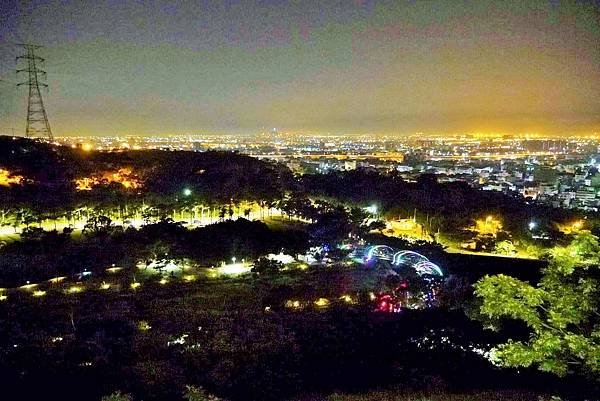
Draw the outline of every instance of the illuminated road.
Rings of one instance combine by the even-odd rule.
[[[60,232],[66,228],[72,228],[76,234],[80,232],[84,229],[87,219],[69,220],[63,218],[55,220],[44,220],[40,223],[30,225],[33,227],[38,227],[42,228],[46,231],[56,230]],[[203,217],[183,216],[179,214],[170,216],[175,222],[181,222],[183,226],[189,229],[200,227],[219,222],[220,220],[218,216],[205,216]],[[4,225],[6,226],[0,226],[0,241],[4,241],[8,242],[20,239],[20,232],[27,226],[23,225],[16,228]],[[274,208],[262,213],[257,209],[251,211],[247,218],[250,220],[268,220],[271,218],[283,216],[281,210]],[[113,226],[132,227],[138,228],[148,223],[141,218],[116,219],[111,218]],[[232,218],[245,217],[244,215],[234,214]],[[229,220],[228,216],[221,220]]]
[[[515,255],[507,255],[488,252],[478,251],[473,251],[455,247],[453,246],[448,246],[444,249],[447,253],[462,254],[469,255],[484,256],[499,257],[513,259],[540,260],[530,256],[522,253],[518,253]]]

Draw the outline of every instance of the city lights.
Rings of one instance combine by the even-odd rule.
[[[0,91],[0,378],[3,399],[132,401],[147,400],[421,400],[595,400],[600,386],[600,277],[600,1],[456,1],[54,1],[8,1],[1,16]]]

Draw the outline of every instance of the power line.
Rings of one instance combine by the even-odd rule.
[[[26,131],[26,137],[46,137],[53,142],[53,136],[47,116],[40,90],[40,86],[47,88],[47,84],[40,82],[40,75],[46,76],[46,72],[37,66],[45,61],[44,59],[36,55],[35,51],[43,46],[27,43],[17,44],[26,50],[26,54],[17,57],[16,61],[23,60],[27,61],[26,68],[17,69],[17,73],[28,72],[28,80],[17,84],[16,86],[27,85],[29,90]]]

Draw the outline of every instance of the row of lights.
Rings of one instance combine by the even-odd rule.
[[[321,297],[314,301],[313,303],[316,307],[323,308],[330,306],[331,302],[329,299]],[[286,300],[285,306],[289,308],[298,309],[302,306],[301,300]],[[357,302],[353,297],[347,294],[342,295],[338,298],[343,302],[350,304],[356,304]],[[269,308],[270,311],[270,307]]]
[[[32,295],[35,297],[41,297],[46,295],[48,291],[38,290],[33,290],[39,285],[36,283],[32,283],[26,282],[28,283],[18,288],[27,291],[32,291]],[[80,285],[72,285],[64,291],[67,294],[76,294],[84,291],[84,287]],[[196,280],[197,276],[193,274],[182,275],[182,279],[186,282],[192,282]],[[50,283],[57,284],[63,281],[67,278],[65,275],[48,280]],[[122,267],[112,267],[106,269],[107,272],[113,274],[122,270]],[[7,290],[0,287],[0,301],[4,301],[8,299],[8,296],[3,293]],[[142,286],[140,282],[134,281],[129,285],[132,290],[135,290]],[[102,290],[107,290],[111,288],[111,284],[104,282],[98,287]],[[170,281],[163,277],[158,282],[159,284],[164,285]],[[233,265],[237,261],[236,257],[232,257]]]
[[[84,291],[84,287],[78,285],[74,285],[65,290],[65,293],[70,294],[76,294]],[[197,276],[193,274],[182,275],[182,279],[186,282],[191,282],[196,280]],[[36,283],[28,283],[18,288],[25,290],[32,290],[39,285]],[[32,292],[33,297],[41,297],[47,294],[47,291],[37,290]],[[56,284],[65,280],[66,276],[61,276],[49,280],[50,283]],[[122,270],[122,267],[113,267],[106,269],[107,272],[113,274]],[[99,288],[103,290],[108,290],[112,285],[103,281]],[[135,290],[142,286],[137,281],[130,284],[130,289]],[[8,300],[8,296],[3,293],[5,289],[0,289],[0,301]],[[158,284],[164,285],[169,282],[166,278],[162,277]],[[232,257],[233,265],[237,261],[236,257]]]

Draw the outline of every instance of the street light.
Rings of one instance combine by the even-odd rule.
[[[232,257],[232,262],[234,265],[236,261],[236,257]]]
[[[192,194],[192,190],[189,188],[184,188],[183,191],[183,195],[186,196],[186,197],[191,195]]]
[[[528,223],[528,227],[530,231],[534,230],[537,226],[537,223],[534,221],[532,221]]]

